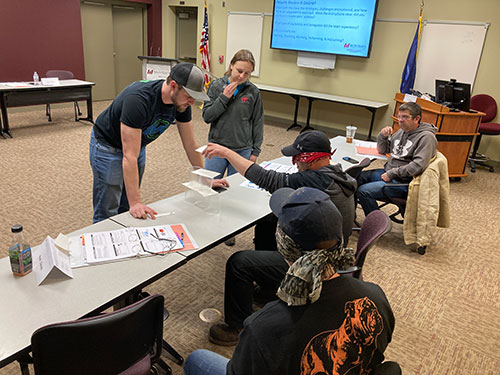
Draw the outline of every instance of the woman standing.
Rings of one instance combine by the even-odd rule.
[[[202,112],[204,121],[210,124],[208,142],[220,144],[236,152],[250,161],[255,162],[261,151],[261,146],[263,138],[263,112],[262,101],[259,89],[248,80],[255,67],[255,60],[250,50],[242,49],[233,56],[228,70],[223,78],[219,78],[212,82],[208,90],[209,101],[205,101]],[[205,168],[220,173],[218,178],[222,178],[226,170],[228,176],[237,172],[224,158],[213,157],[205,160]]]

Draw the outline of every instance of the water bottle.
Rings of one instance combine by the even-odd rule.
[[[34,85],[39,85],[40,83],[39,76],[37,72],[35,71],[33,75],[33,79]]]
[[[12,226],[11,230],[13,235],[13,239],[11,245],[9,249],[9,255],[12,271],[14,275],[18,276],[22,276],[26,275],[32,271],[32,255],[30,245],[26,241],[24,237],[22,225],[17,224]]]

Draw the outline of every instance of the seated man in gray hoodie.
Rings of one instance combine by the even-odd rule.
[[[325,192],[340,212],[343,220],[343,241],[345,246],[352,231],[354,219],[354,195],[356,188],[356,181],[344,172],[340,165],[330,165],[330,159],[332,154],[330,141],[326,135],[318,130],[301,133],[292,144],[282,149],[283,156],[292,156],[293,163],[297,165],[299,172],[290,174],[267,170],[220,145],[209,143],[203,154],[207,157],[216,156],[226,158],[239,173],[262,188],[272,193],[278,189],[285,187],[296,189],[303,187],[313,187]],[[236,344],[244,319],[253,313],[254,282],[275,297],[275,293],[288,268],[287,264],[278,251],[258,251],[248,250],[237,252],[230,257],[226,264],[224,313],[226,324],[216,324],[210,328],[209,339],[216,344],[225,345],[232,345]],[[276,249],[275,234],[276,222],[268,219],[264,225],[270,225],[273,241],[266,250]]]
[[[433,124],[421,122],[422,112],[420,105],[414,102],[409,102],[401,105],[398,110],[398,121],[400,129],[392,135],[392,127],[384,127],[380,132],[377,139],[377,147],[380,154],[392,154],[383,169],[378,169],[363,171],[358,179],[358,189],[356,196],[366,216],[372,211],[378,209],[377,199],[384,199],[383,186],[387,183],[409,183],[414,176],[421,174],[425,170],[436,153],[437,147],[437,140],[435,136],[437,129]],[[388,194],[393,197],[406,197],[408,193],[408,187],[391,187],[386,189]]]

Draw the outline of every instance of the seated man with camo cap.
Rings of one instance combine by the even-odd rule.
[[[209,374],[289,374],[372,374],[379,366],[390,367],[392,374],[401,374],[399,365],[390,362],[382,364],[385,350],[390,341],[394,327],[394,317],[387,298],[379,286],[337,273],[337,270],[347,269],[354,264],[354,250],[342,247],[342,216],[326,194],[314,188],[305,187],[295,190],[286,187],[278,190],[271,196],[270,207],[278,219],[277,237],[278,249],[290,266],[277,294],[280,299],[269,303],[246,319],[232,358],[228,359],[220,355],[207,350],[196,350],[186,360],[184,371],[186,375]]]

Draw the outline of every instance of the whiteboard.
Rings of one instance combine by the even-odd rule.
[[[230,61],[236,52],[241,49],[247,49],[252,52],[255,59],[255,69],[252,75],[258,77],[260,70],[260,63],[262,39],[263,20],[264,14],[260,13],[238,14],[232,13],[228,13],[226,56],[226,71],[229,67]]]
[[[440,23],[437,21],[424,23],[417,60],[416,76],[414,88],[423,93],[430,93],[434,95],[436,79],[447,80],[454,77],[458,82],[469,83],[473,86],[480,60],[488,24],[480,24]]]

